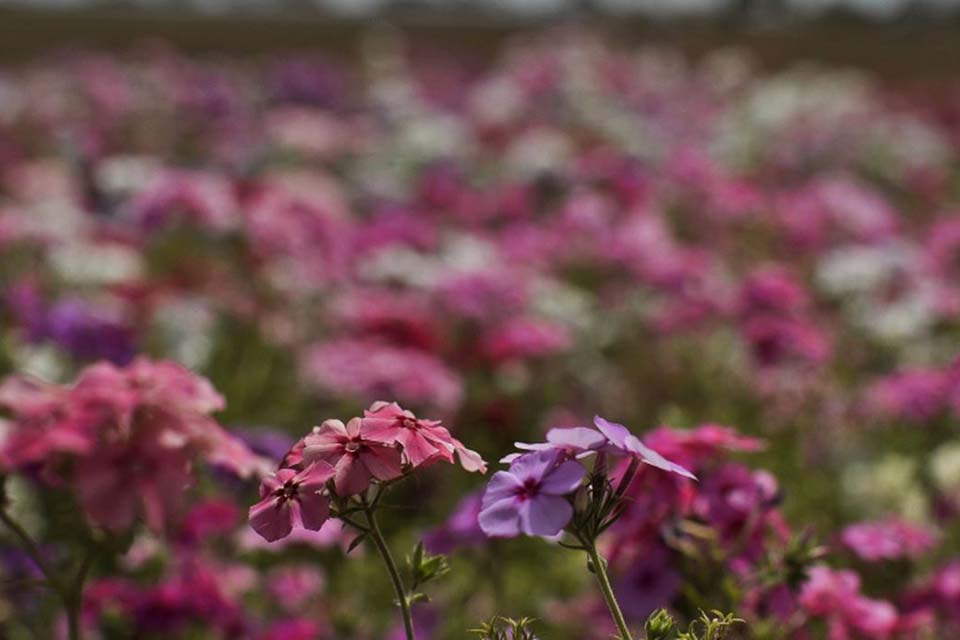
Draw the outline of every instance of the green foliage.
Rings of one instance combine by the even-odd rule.
[[[674,634],[676,627],[676,623],[672,616],[664,609],[659,609],[651,614],[648,618],[645,624],[644,629],[646,636],[646,640],[669,640]]]
[[[701,611],[699,617],[691,622],[685,631],[680,631],[673,617],[665,609],[659,609],[651,614],[646,621],[644,629],[646,640],[724,640],[734,626],[745,622],[731,614],[727,614],[714,610],[708,613]]]
[[[479,628],[473,629],[469,632],[479,635],[480,640],[538,640],[530,627],[535,619],[524,617],[519,619],[515,619],[499,616],[481,624]]]
[[[440,555],[432,555],[426,552],[422,541],[417,543],[412,553],[406,557],[407,569],[411,577],[409,585],[410,594],[408,598],[411,603],[430,600],[425,594],[415,591],[421,586],[430,581],[441,577],[449,573],[450,569],[446,556]]]

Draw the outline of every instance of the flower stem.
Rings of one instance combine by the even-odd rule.
[[[606,603],[620,634],[620,640],[633,640],[622,612],[617,601],[606,570],[606,562],[597,551],[595,542],[591,542],[585,546]]]
[[[369,527],[369,534],[377,548],[385,564],[391,579],[401,611],[407,640],[415,640],[415,634],[409,600],[396,564],[382,534],[373,509],[369,505],[365,505],[364,511]]]
[[[82,634],[80,619],[83,585],[92,559],[92,555],[85,558],[76,578],[71,584],[65,584],[44,559],[41,551],[23,527],[7,513],[5,509],[0,508],[0,521],[20,542],[25,552],[31,559],[40,571],[49,587],[53,589],[62,601],[66,614],[69,640],[81,640]]]

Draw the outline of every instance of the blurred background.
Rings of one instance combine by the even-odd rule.
[[[732,45],[755,51],[764,66],[777,67],[799,58],[859,66],[903,77],[926,77],[952,73],[960,66],[957,35],[960,28],[960,0],[397,0],[0,0],[0,54],[7,58],[27,56],[59,46],[85,44],[117,48],[150,38],[162,38],[190,51],[255,51],[309,47],[344,54],[353,52],[361,35],[373,24],[390,24],[436,45],[476,53],[492,53],[509,35],[562,22],[585,21],[629,42],[665,42],[694,54]]]
[[[315,0],[0,0],[0,374],[27,373],[63,385],[94,362],[130,363],[137,354],[177,360],[212,381],[228,403],[216,419],[274,463],[320,419],[357,415],[375,399],[396,399],[423,417],[439,418],[494,466],[516,441],[541,440],[549,427],[587,424],[595,412],[625,423],[700,475],[699,484],[671,484],[648,472],[636,489],[636,508],[604,541],[618,589],[635,626],[660,605],[688,620],[715,606],[746,618],[745,638],[951,638],[960,633],[960,360],[956,359],[960,325],[960,0],[523,0],[457,1]],[[372,555],[341,553],[349,538],[339,530],[271,547],[254,538],[244,519],[256,485],[212,471],[161,532],[137,529],[92,571],[89,629],[97,638],[400,638],[391,608],[368,609],[391,598]],[[484,478],[437,465],[397,490],[385,522],[392,545],[409,550],[421,536],[450,557],[454,570],[417,614],[423,638],[461,640],[466,629],[495,613],[537,616],[548,639],[609,638],[609,622],[580,557],[539,540],[486,541],[475,525]],[[84,518],[59,526],[70,492],[27,472],[14,489],[39,538],[56,550],[71,548]],[[50,639],[57,603],[9,588],[0,602],[0,637]],[[31,580],[28,566],[4,545],[3,570]]]

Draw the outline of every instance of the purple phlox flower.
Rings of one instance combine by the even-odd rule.
[[[639,458],[642,462],[660,469],[678,474],[696,481],[696,476],[682,466],[667,459],[652,449],[646,446],[622,424],[612,423],[599,416],[594,416],[594,423],[597,428],[607,439],[614,453],[625,453]]]
[[[533,536],[555,536],[569,523],[574,509],[565,497],[578,488],[585,474],[585,469],[577,462],[565,460],[563,453],[554,449],[527,453],[514,460],[508,471],[497,472],[491,479],[484,495],[478,520],[482,530],[488,537],[514,537],[521,533]]]
[[[555,428],[548,430],[545,443],[528,443],[516,442],[514,446],[524,451],[534,451],[555,450],[562,451],[567,457],[576,458],[582,458],[597,452],[607,444],[607,438],[596,430],[585,427],[570,427],[568,428]],[[510,464],[524,453],[513,453],[501,459],[502,463]]]

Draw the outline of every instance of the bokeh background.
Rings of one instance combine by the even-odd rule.
[[[625,423],[697,470],[696,488],[664,487],[649,472],[636,488],[636,507],[606,542],[623,605],[637,626],[658,605],[690,620],[701,609],[731,610],[748,621],[736,633],[749,638],[947,638],[959,629],[960,410],[960,218],[957,155],[960,138],[960,2],[954,0],[377,2],[3,0],[0,4],[0,370],[64,383],[92,361],[129,362],[135,353],[177,360],[210,379],[228,402],[217,420],[275,461],[315,423],[357,414],[374,399],[394,399],[444,424],[493,463],[519,440],[539,440],[548,427],[585,424],[595,412]],[[85,623],[92,638],[395,638],[389,589],[372,554],[342,552],[346,536],[335,530],[279,548],[260,545],[242,520],[256,488],[210,472],[166,531],[133,533],[119,554],[95,566]],[[534,616],[545,639],[604,638],[611,632],[580,556],[539,540],[483,541],[474,523],[482,477],[433,468],[392,495],[387,534],[399,550],[425,535],[454,567],[417,614],[423,637],[458,638],[490,615]],[[9,582],[0,611],[0,637],[45,639],[58,632],[55,600],[19,588],[26,570],[10,544],[4,561]],[[57,516],[69,498],[30,477],[8,483],[33,531],[53,548],[70,544]]]

